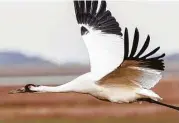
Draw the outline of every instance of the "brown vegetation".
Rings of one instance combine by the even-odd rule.
[[[115,118],[120,117],[147,116],[152,116],[159,115],[166,116],[179,117],[179,112],[164,107],[146,103],[140,104],[136,103],[130,104],[116,104],[99,100],[94,97],[85,94],[71,93],[37,93],[15,94],[8,94],[8,91],[19,87],[15,86],[11,87],[7,86],[5,87],[0,87],[0,119],[3,120],[21,119],[32,118],[44,118],[42,117],[49,118],[61,117],[72,118],[78,118],[82,119],[91,118],[100,118],[111,117]],[[154,88],[155,92],[159,94],[164,99],[163,102],[179,106],[179,82],[176,80],[163,80]]]

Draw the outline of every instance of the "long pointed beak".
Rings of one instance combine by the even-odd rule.
[[[25,93],[26,92],[24,87],[22,87],[22,88],[14,90],[9,91],[9,94],[21,93]]]

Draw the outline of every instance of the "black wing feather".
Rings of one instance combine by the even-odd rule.
[[[105,11],[106,11],[106,5],[107,7],[106,2],[107,1],[101,1],[101,4],[99,10],[97,14],[97,18],[98,17],[102,16]]]
[[[86,13],[89,14],[90,14],[91,6],[91,1],[86,1]]]
[[[107,20],[108,22],[109,18],[110,16],[111,18],[111,12],[108,10],[104,12],[103,15],[101,15],[98,19],[100,25],[101,20],[102,22]]]
[[[79,12],[81,16],[80,21],[84,23],[85,18],[83,17],[86,15],[80,13],[84,13],[85,9],[85,8],[84,4],[85,6],[84,1],[80,1],[82,2],[79,2]]]
[[[141,59],[145,59],[150,56],[156,53],[160,48],[161,47],[158,47],[154,49],[154,50],[142,57],[141,58]]]
[[[74,1],[75,15],[76,13],[77,22],[80,23],[81,23],[80,20],[80,14],[79,13],[80,9],[78,1]]]
[[[137,28],[136,27],[135,32],[133,42],[133,46],[131,52],[130,57],[133,57],[134,56],[138,46],[139,37],[139,33]]]
[[[150,36],[148,36],[143,46],[137,55],[134,58],[134,55],[137,49],[139,39],[138,30],[135,31],[135,33],[132,49],[130,56],[129,53],[129,44],[128,31],[126,27],[124,35],[124,41],[125,49],[124,60],[133,60],[140,61],[139,64],[140,62],[139,66],[145,67],[158,70],[164,70],[164,63],[162,58],[166,55],[165,54],[164,52],[162,55],[156,57],[146,58],[150,56],[151,56],[157,52],[160,48],[161,47],[158,47],[153,50],[144,56],[140,58],[140,56],[144,53],[148,46],[150,41]]]
[[[128,58],[129,50],[129,43],[128,30],[129,29],[125,28],[124,37],[124,59],[127,59]]]
[[[149,45],[150,41],[150,36],[148,35],[146,40],[144,44],[139,52],[135,57],[140,57],[145,51]]]
[[[97,9],[98,5],[98,1],[92,1],[91,14],[93,16],[97,15],[96,14]]]
[[[92,27],[93,29],[97,30],[101,30],[101,32],[111,34],[115,34],[121,36],[122,36],[121,27],[120,29],[119,24],[113,16],[112,16],[110,11],[108,10],[106,10],[107,5],[105,0],[102,0],[100,3],[99,11],[98,9],[97,11],[98,5],[98,1],[94,1],[96,0],[92,1],[74,1],[75,12],[77,20],[79,24],[85,24]],[[83,26],[81,30],[82,30],[81,34],[83,35],[88,34],[83,30],[89,31],[83,28],[86,28]]]
[[[155,57],[149,58],[149,60],[158,59],[162,58],[166,55],[165,54],[164,52],[162,55]]]
[[[91,1],[86,1],[86,15],[85,13],[86,17],[85,24],[88,23],[89,23],[89,21],[91,18],[90,14],[91,6]]]

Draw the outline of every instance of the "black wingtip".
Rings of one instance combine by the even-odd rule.
[[[74,6],[76,17],[78,23],[80,23],[79,16],[80,16],[79,13],[79,6],[78,1],[72,1],[74,2]]]
[[[160,46],[156,48],[149,53],[142,57],[141,58],[141,59],[145,59],[150,56],[156,53],[160,48]]]
[[[149,45],[150,41],[150,36],[148,35],[146,40],[143,46],[139,52],[136,56],[134,56],[136,52],[138,46],[139,38],[139,32],[137,28],[136,27],[134,37],[133,41],[133,44],[130,56],[129,53],[129,42],[128,31],[126,27],[124,34],[125,34],[124,37],[124,60],[132,60],[141,61],[140,65],[144,67],[150,68],[158,70],[164,70],[165,66],[164,65],[163,59],[162,59],[165,55],[165,53],[162,54],[162,55],[155,57],[147,58],[150,56],[151,56],[157,52],[160,48],[161,47],[158,47],[153,50],[144,56],[142,57],[140,57],[145,51]]]
[[[155,57],[149,58],[149,60],[156,59],[157,60],[162,58],[165,57],[165,53],[162,54],[162,55]]]
[[[166,56],[166,54],[164,53],[159,57],[162,58]]]
[[[129,29],[125,28],[124,37],[124,59],[127,59],[128,58],[129,50],[129,41],[128,30]]]
[[[137,28],[135,28],[135,32],[134,35],[132,48],[131,53],[129,57],[134,57],[135,54],[138,46],[139,38],[139,32]]]
[[[96,16],[98,17],[102,16],[105,11],[106,11],[106,7],[107,7],[106,1],[102,0],[101,3],[100,7]]]
[[[113,34],[117,35],[122,36],[121,29],[119,26],[119,24],[113,16],[112,16],[110,11],[106,9],[107,5],[106,1],[104,0],[103,0],[99,3],[95,0],[91,1],[74,1],[75,10],[76,16],[78,23],[79,24],[86,24],[96,30],[100,30],[101,32],[109,34]],[[98,8],[99,5],[99,10]]]
[[[135,57],[138,58],[143,54],[148,47],[150,42],[150,36],[148,35],[144,44],[139,52]]]

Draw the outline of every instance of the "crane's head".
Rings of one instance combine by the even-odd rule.
[[[24,87],[14,90],[10,91],[9,94],[20,93],[32,93],[37,91],[33,91],[32,88],[35,87],[39,87],[39,85],[29,84],[25,85]]]

